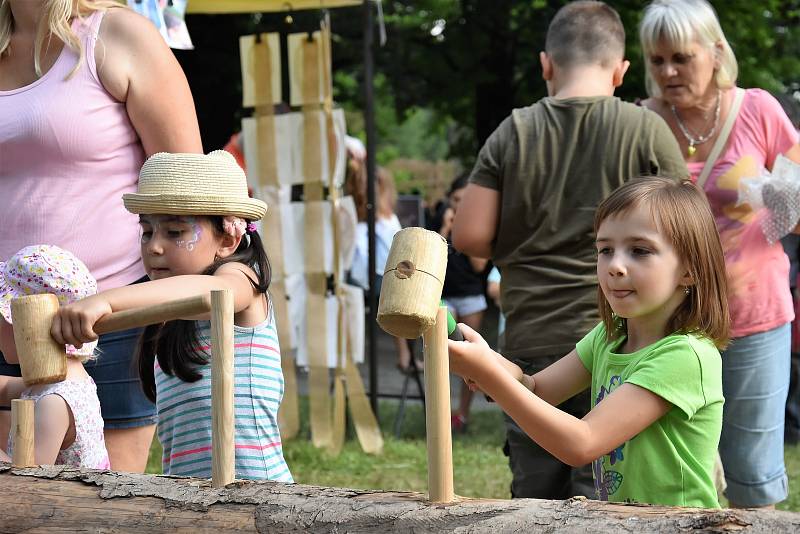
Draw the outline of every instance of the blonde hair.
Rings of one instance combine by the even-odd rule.
[[[41,64],[43,53],[49,46],[51,40],[54,36],[78,54],[78,60],[67,76],[67,79],[74,75],[82,63],[85,55],[85,51],[79,38],[72,29],[71,22],[74,17],[82,17],[95,11],[122,6],[119,2],[112,0],[45,0],[41,18],[39,20],[34,43],[34,68],[38,77],[42,76]],[[0,2],[0,55],[8,52],[11,38],[14,28],[14,22],[9,1]]]
[[[646,7],[639,29],[639,33],[646,69],[645,78],[647,93],[652,97],[661,98],[661,92],[651,73],[648,59],[660,41],[664,40],[675,48],[685,50],[694,40],[703,46],[713,49],[715,54],[719,54],[719,68],[715,71],[714,79],[718,89],[728,89],[735,85],[738,74],[738,66],[734,53],[723,32],[713,7],[705,0],[656,0]],[[722,47],[719,52],[715,48],[718,43]]]
[[[687,296],[668,320],[666,334],[678,333],[692,333],[708,338],[721,350],[729,341],[730,318],[727,297],[727,283],[723,251],[715,221],[704,193],[689,180],[676,181],[669,178],[657,177],[635,178],[614,191],[596,210],[594,225],[595,234],[608,217],[625,213],[639,206],[648,207],[659,230],[673,246],[679,258],[685,263],[693,283]],[[617,339],[624,330],[618,328],[619,319],[615,316],[602,290],[598,286],[598,306],[609,340]]]

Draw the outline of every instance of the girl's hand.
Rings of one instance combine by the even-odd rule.
[[[459,323],[458,327],[461,331],[465,341],[458,341],[448,340],[450,371],[463,377],[471,388],[478,388],[479,376],[493,367],[496,362],[493,351],[482,337],[475,331],[464,323]]]
[[[109,303],[99,295],[94,295],[68,305],[61,307],[53,320],[51,331],[51,336],[60,344],[70,344],[79,349],[84,343],[97,340],[98,336],[93,329],[96,322],[105,315],[112,313],[112,309]]]

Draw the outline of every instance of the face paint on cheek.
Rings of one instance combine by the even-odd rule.
[[[195,246],[199,240],[202,233],[202,228],[193,217],[186,218],[186,222],[191,224],[192,227],[191,231],[192,235],[190,239],[186,240],[181,239],[176,241],[176,246],[181,247],[185,247],[187,251],[191,252],[194,250]]]

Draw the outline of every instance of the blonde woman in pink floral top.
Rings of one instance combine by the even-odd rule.
[[[642,104],[664,117],[684,152],[689,174],[704,189],[717,224],[725,256],[731,323],[731,344],[722,354],[722,374],[725,403],[719,450],[727,484],[726,497],[732,507],[768,507],[787,498],[788,488],[783,446],[785,404],[789,383],[790,357],[790,323],[794,317],[789,281],[789,262],[779,242],[769,243],[760,224],[766,212],[738,202],[740,183],[772,169],[779,155],[800,163],[800,146],[797,133],[776,100],[763,90],[736,88],[738,68],[733,51],[725,37],[714,10],[706,0],[654,0],[645,10],[639,32],[648,69],[646,79],[650,98]],[[719,139],[719,151],[713,150]]]
[[[104,423],[101,414],[96,385],[83,366],[83,362],[94,357],[96,342],[84,344],[81,348],[66,345],[67,359],[67,373],[64,381],[27,387],[21,378],[0,376],[0,404],[7,407],[14,398],[31,399],[35,401],[35,463],[40,464],[51,464],[104,469],[110,468],[103,432]],[[55,294],[62,305],[96,293],[97,285],[86,266],[72,254],[55,246],[37,245],[23,248],[0,266],[0,348],[8,361],[16,363],[18,358],[14,341],[10,303],[15,298],[27,295],[50,293]],[[10,435],[7,452],[0,451],[0,460],[9,462],[13,451],[13,442]]]

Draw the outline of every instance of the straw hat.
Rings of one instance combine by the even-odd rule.
[[[123,193],[123,202],[128,211],[137,214],[203,215],[233,215],[249,220],[259,220],[266,214],[267,206],[263,201],[249,197],[245,174],[232,155],[225,151],[217,150],[206,155],[186,153],[156,153],[145,162],[140,171],[137,193]]]

